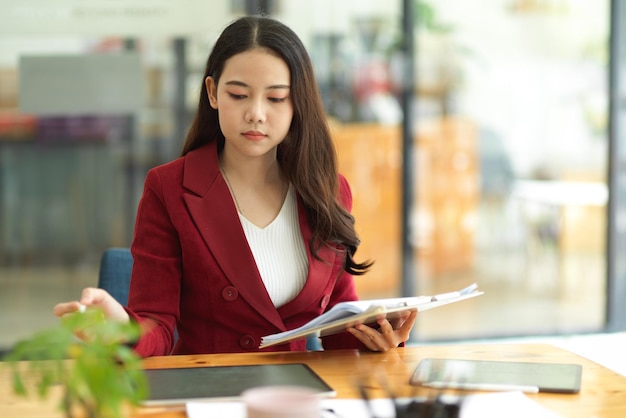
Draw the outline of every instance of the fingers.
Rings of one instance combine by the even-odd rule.
[[[86,307],[97,305],[101,303],[104,298],[105,297],[98,292],[104,292],[100,289],[90,288],[85,288],[82,292],[81,297],[79,301],[75,301],[60,303],[53,307],[53,312],[55,315],[60,317],[66,314],[83,310]]]
[[[81,303],[77,301],[70,302],[60,303],[54,306],[53,311],[54,315],[60,317],[66,314],[76,312],[81,309]]]
[[[110,294],[102,289],[96,288],[85,288],[82,292],[79,301],[64,302],[58,304],[53,307],[53,312],[56,316],[61,317],[67,314],[82,311],[89,308],[101,310],[107,319],[118,322],[126,322],[130,321],[130,317],[122,305],[115,300]],[[80,339],[84,341],[89,341],[90,337],[89,329],[83,329],[79,330],[74,330],[75,335]]]
[[[411,311],[408,317],[402,324],[400,328],[396,329],[397,334],[399,339],[403,342],[407,341],[409,339],[411,331],[416,321],[418,312],[416,311]]]
[[[387,351],[397,345],[393,343],[394,339],[392,327],[386,319],[383,319],[378,321],[381,325],[380,331],[364,324],[360,324],[348,329],[348,331],[363,343],[370,351]]]
[[[383,346],[381,348],[381,343],[383,340],[379,332],[368,326],[361,324],[351,328],[348,328],[348,332],[355,336],[368,349],[372,351],[386,351]]]
[[[106,317],[112,320],[120,322],[125,322],[129,321],[129,317],[123,306],[116,301],[109,293],[102,289],[89,287],[83,290],[79,301],[74,301],[57,304],[53,309],[54,314],[59,317],[69,313],[79,311],[85,307],[90,308],[97,308],[102,310]]]
[[[105,303],[107,299],[110,295],[102,289],[89,287],[84,289],[83,289],[80,300],[80,302],[86,306],[97,306]]]
[[[411,310],[413,311],[404,311],[400,313],[400,317],[390,321],[394,329],[399,329],[410,316],[412,312],[418,312],[415,310]]]
[[[366,346],[370,351],[387,351],[408,340],[417,317],[417,310],[409,312],[398,320],[392,321],[396,324],[402,324],[396,330],[390,321],[383,318],[378,320],[378,330],[369,326],[361,324],[347,330]]]
[[[106,317],[117,322],[128,322],[130,319],[128,314],[122,305],[107,292],[105,290],[98,288],[87,288],[83,290],[81,297],[81,302],[87,306],[93,306],[102,309]]]

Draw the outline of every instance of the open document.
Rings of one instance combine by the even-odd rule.
[[[411,310],[423,311],[475,297],[484,293],[477,289],[477,284],[475,283],[458,291],[449,292],[436,295],[355,301],[339,303],[323,314],[300,327],[292,330],[266,336],[262,338],[260,349],[312,335],[323,336],[344,332],[346,328],[361,324],[371,324],[381,317],[392,319],[399,317],[404,312]]]

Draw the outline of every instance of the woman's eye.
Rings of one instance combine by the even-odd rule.
[[[274,103],[281,103],[286,101],[287,99],[287,97],[278,98],[272,97],[270,97],[269,100],[270,101]]]
[[[236,100],[241,100],[245,98],[247,96],[243,95],[231,93],[228,93],[230,97]]]

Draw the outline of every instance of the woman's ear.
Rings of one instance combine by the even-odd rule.
[[[209,102],[212,108],[216,109],[218,108],[217,97],[217,86],[213,77],[209,76],[205,78],[205,83],[207,91]]]

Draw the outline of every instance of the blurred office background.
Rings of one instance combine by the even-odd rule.
[[[124,2],[61,0],[0,0],[3,12],[0,27],[0,349],[57,320],[50,311],[56,302],[76,299],[83,287],[96,285],[100,256],[107,247],[130,245],[136,208],[147,169],[177,157],[197,101],[206,58],[216,37],[231,19],[262,8],[298,32],[311,54],[337,146],[340,168],[352,184],[357,227],[363,243],[356,256],[377,260],[372,272],[356,280],[363,299],[451,291],[476,281],[485,293],[482,297],[422,314],[412,338],[418,342],[479,338],[600,332],[626,330],[626,277],[625,172],[624,91],[620,74],[626,70],[625,13],[623,0],[315,0],[183,0],[129,0]]]

